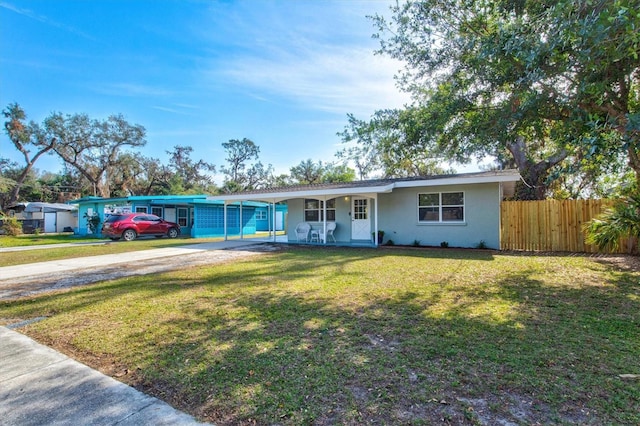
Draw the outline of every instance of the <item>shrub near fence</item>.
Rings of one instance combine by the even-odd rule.
[[[541,201],[505,201],[501,203],[501,250],[508,250],[584,252],[595,253],[600,251],[596,245],[585,244],[585,234],[582,229],[584,223],[588,222],[602,212],[612,203],[608,200],[543,200]],[[629,241],[621,240],[620,248],[616,253],[627,253]]]

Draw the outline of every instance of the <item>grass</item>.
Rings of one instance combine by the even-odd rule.
[[[481,424],[513,423],[520,424],[640,424],[640,382],[619,377],[620,373],[640,374],[640,273],[636,269],[583,257],[517,255],[464,250],[290,248],[245,261],[150,276],[122,279],[58,293],[0,303],[0,322],[7,324],[44,315],[47,319],[20,330],[124,381],[145,390],[202,419],[220,424]]]
[[[82,237],[71,234],[43,234],[39,235],[33,234],[24,234],[15,237],[6,235],[0,235],[0,247],[4,248],[9,247],[18,247],[38,245],[71,243],[84,242],[98,242],[106,240],[90,237]]]

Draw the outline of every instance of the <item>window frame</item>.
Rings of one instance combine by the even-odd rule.
[[[268,218],[268,214],[266,210],[256,210],[255,215],[255,219],[258,220],[267,220]]]
[[[418,223],[423,224],[455,224],[466,223],[466,195],[465,191],[442,191],[438,192],[425,192],[417,194],[417,205]],[[443,194],[460,194],[462,199],[462,204],[443,204]],[[438,204],[426,205],[421,205],[420,197],[427,195],[438,195]],[[438,220],[431,220],[423,219],[427,214],[420,211],[424,209],[425,210],[429,209],[433,210],[437,208]],[[445,219],[443,212],[459,210],[461,211],[461,218],[457,219]]]
[[[176,224],[177,222],[180,227],[189,227],[189,209],[186,207],[177,207],[176,210]],[[183,213],[183,215],[180,214]]]
[[[336,198],[332,198],[327,200],[321,200],[310,198],[306,198],[303,202],[303,210],[304,218],[305,222],[324,222],[323,213],[324,215],[324,206],[326,201],[327,206],[326,209],[328,222],[335,222],[336,218]],[[317,207],[307,208],[308,203],[317,203]],[[316,218],[309,216],[315,212],[317,214]]]

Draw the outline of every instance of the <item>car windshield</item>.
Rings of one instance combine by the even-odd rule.
[[[106,222],[110,222],[110,223],[119,221],[124,219],[128,216],[124,215],[115,214],[110,216],[106,219]]]

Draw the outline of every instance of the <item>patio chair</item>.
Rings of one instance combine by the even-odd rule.
[[[311,225],[305,222],[302,222],[297,225],[295,229],[297,241],[299,242],[301,241],[308,242],[308,239],[309,233],[311,229]]]
[[[336,240],[334,236],[334,232],[337,226],[336,222],[327,222],[326,225],[326,236],[322,229],[319,232],[320,241],[325,242],[326,239],[331,238],[335,244]]]

